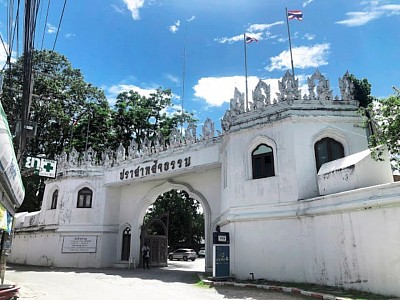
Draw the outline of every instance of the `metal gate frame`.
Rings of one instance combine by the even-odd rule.
[[[169,217],[168,213],[166,213],[151,219],[146,224],[142,226],[141,232],[140,245],[140,252],[145,242],[150,248],[150,267],[160,267],[168,265],[168,229]],[[148,229],[155,224],[159,224],[164,231],[164,235],[156,235],[148,234]],[[142,253],[140,253],[140,267],[143,263]]]

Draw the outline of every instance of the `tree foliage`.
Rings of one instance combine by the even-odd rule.
[[[24,156],[35,155],[43,153],[48,158],[52,159],[63,150],[76,146],[83,151],[79,141],[85,135],[84,129],[86,124],[82,125],[90,112],[94,118],[99,112],[97,123],[102,125],[91,131],[97,135],[91,135],[92,139],[96,138],[100,141],[105,138],[110,126],[103,126],[111,123],[103,119],[105,114],[112,115],[103,91],[84,81],[83,77],[79,69],[73,69],[67,58],[55,52],[45,50],[43,51],[35,51],[33,55],[33,93],[30,111],[30,121],[37,123],[37,130],[36,137],[28,142]],[[23,57],[13,64],[11,69],[5,69],[5,90],[2,97],[2,101],[9,119],[10,129],[14,133],[17,122],[20,118],[22,90],[22,74]],[[74,128],[76,134],[71,137],[72,119],[78,119],[82,126]]]
[[[359,101],[359,106],[365,108],[369,106],[373,101],[375,99],[371,94],[371,85],[366,78],[361,79],[357,79],[352,73],[350,76],[350,80],[351,80],[354,86],[354,98]]]
[[[65,149],[71,149],[73,145],[79,151],[84,150],[88,113],[92,115],[92,124],[96,124],[96,128],[92,127],[92,134],[88,134],[90,141],[97,147],[102,145],[101,141],[106,140],[111,124],[108,120],[112,115],[103,91],[84,81],[83,77],[79,69],[73,69],[67,58],[55,52],[45,50],[33,52],[33,73],[32,96],[30,109],[29,120],[37,124],[36,137],[28,139],[22,159],[27,156],[45,155],[46,158],[53,159]],[[15,134],[14,145],[18,145],[18,134],[16,130],[21,114],[23,71],[23,64],[24,58],[20,58],[4,71],[4,91],[1,99],[7,115],[11,131]],[[25,201],[19,210],[36,210],[40,208],[44,190],[44,178],[39,178],[33,173],[23,174],[26,191]],[[74,119],[78,119],[77,127],[72,128]]]
[[[121,141],[126,148],[133,137],[138,145],[147,137],[151,142],[156,136],[156,132],[161,132],[166,138],[170,133],[171,129],[186,122],[194,122],[196,121],[191,114],[177,112],[171,114],[167,114],[167,109],[172,107],[171,90],[163,90],[159,88],[147,98],[133,91],[125,92],[118,95],[113,116],[113,125],[115,132],[115,138],[114,147],[118,146]]]
[[[171,129],[179,124],[196,121],[191,114],[171,111],[172,101],[171,91],[159,89],[148,97],[144,97],[133,91],[125,92],[118,95],[115,107],[110,107],[103,91],[84,80],[82,73],[79,69],[74,69],[66,57],[52,51],[45,50],[33,52],[33,72],[34,76],[31,106],[29,120],[37,123],[37,133],[35,137],[28,140],[24,156],[36,156],[41,154],[49,159],[53,159],[63,151],[69,152],[73,147],[80,153],[90,147],[99,154],[109,148],[115,150],[121,142],[126,148],[133,137],[140,144],[141,139],[145,137],[152,139],[156,130],[160,130],[166,135],[170,134]],[[23,56],[3,72],[4,77],[3,92],[1,96],[1,100],[9,122],[11,132],[15,133],[21,114],[23,71]],[[44,178],[37,178],[38,175],[23,173],[25,184],[27,191],[23,205],[20,210],[40,210],[44,189]],[[16,136],[14,145],[18,145],[18,136]]]
[[[168,240],[168,245],[174,249],[178,247],[190,247],[194,248],[201,243],[204,237],[204,215],[200,209],[201,206],[199,202],[190,197],[185,191],[176,190],[172,190],[159,196],[150,208],[144,218],[144,223],[148,222],[151,218],[159,216],[166,213],[169,215]]]
[[[382,147],[378,148],[378,146],[385,145],[392,158],[392,165],[395,169],[400,170],[399,160],[400,158],[400,91],[395,88],[395,93],[387,98],[378,100],[375,104],[370,104],[368,108],[371,117],[368,122],[374,127],[374,133],[370,136],[369,143],[370,147],[374,150],[374,154],[380,159],[382,152]]]

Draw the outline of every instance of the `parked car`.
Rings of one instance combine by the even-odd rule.
[[[189,259],[193,261],[197,258],[197,254],[196,254],[195,250],[186,248],[181,248],[169,253],[169,259],[171,260],[178,259],[176,260],[181,260],[181,259],[185,261],[189,260]]]
[[[201,247],[198,253],[198,256],[201,257],[205,257],[205,248],[203,247],[202,249]]]

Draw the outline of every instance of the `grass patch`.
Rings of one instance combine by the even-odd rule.
[[[201,281],[198,281],[195,285],[200,288],[210,288],[210,285],[205,284],[203,280],[199,280]]]

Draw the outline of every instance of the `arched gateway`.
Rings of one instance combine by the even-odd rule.
[[[236,89],[221,123],[222,133],[215,133],[213,122],[209,119],[203,124],[200,135],[196,135],[196,127],[190,123],[183,134],[179,129],[173,129],[166,145],[161,135],[156,135],[153,144],[143,141],[141,149],[133,142],[126,150],[122,145],[114,152],[108,151],[99,156],[91,150],[81,154],[74,150],[58,158],[57,178],[47,182],[41,212],[17,214],[15,233],[10,261],[15,263],[38,264],[71,267],[100,267],[121,266],[130,267],[139,265],[143,216],[159,195],[172,189],[183,190],[201,203],[205,216],[206,270],[212,270],[212,233],[217,227],[230,234],[230,275],[246,279],[252,272],[256,278],[283,281],[308,282],[358,289],[399,296],[400,271],[387,262],[400,260],[397,248],[400,238],[392,228],[397,228],[400,214],[399,184],[394,183],[389,161],[377,162],[371,159],[363,121],[358,112],[358,102],[353,97],[353,86],[348,73],[339,79],[340,95],[334,97],[328,80],[317,70],[307,81],[309,91],[300,91],[298,82],[288,71],[278,83],[279,92],[272,96],[270,86],[260,80],[247,103],[244,94]],[[393,284],[384,281],[391,277]],[[162,244],[162,236],[155,246]],[[378,232],[376,224],[381,224]],[[372,252],[374,259],[369,259]]]

